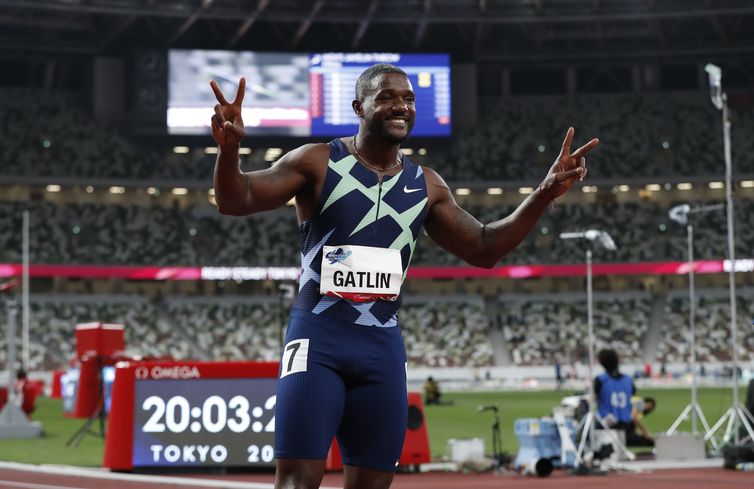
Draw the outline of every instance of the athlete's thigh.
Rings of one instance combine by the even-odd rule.
[[[386,489],[390,487],[394,476],[394,472],[389,472],[347,465],[344,468],[344,489]]]
[[[276,462],[275,489],[315,489],[319,488],[324,474],[326,461],[324,460],[298,459],[278,459]]]
[[[346,394],[345,408],[338,436],[344,463],[348,465],[389,472],[394,471],[402,449],[407,423],[407,396],[405,370],[405,363],[395,362],[391,365],[386,362],[381,380],[348,387]]]
[[[290,361],[290,350],[284,354],[281,364],[281,376],[278,381],[276,406],[275,451],[277,459],[325,459],[341,420],[345,401],[345,390],[343,381],[338,373],[322,363],[315,348],[309,350],[304,363],[299,362],[298,367],[294,366],[294,373],[286,373],[297,360]],[[292,340],[285,345],[289,348],[297,340]],[[301,355],[303,347],[299,346],[297,354]]]

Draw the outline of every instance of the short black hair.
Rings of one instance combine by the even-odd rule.
[[[356,99],[363,100],[372,90],[372,82],[375,77],[385,74],[392,73],[396,73],[408,77],[405,71],[395,65],[384,63],[380,63],[371,66],[361,73],[356,83],[355,93]]]
[[[655,398],[651,397],[646,397],[643,399],[645,403],[650,403],[650,401],[653,405],[653,408],[657,406],[657,402],[656,402]]]
[[[616,351],[611,349],[602,349],[598,354],[598,361],[608,373],[614,373],[618,368],[619,361],[618,356]]]

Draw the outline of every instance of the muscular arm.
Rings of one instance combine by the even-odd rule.
[[[326,144],[312,144],[303,146],[286,154],[270,168],[247,173],[240,171],[239,146],[246,133],[242,117],[242,104],[245,92],[246,79],[240,78],[236,97],[231,104],[225,98],[216,81],[212,80],[210,84],[218,102],[213,109],[215,113],[211,119],[211,132],[220,149],[215,167],[214,178],[215,199],[220,213],[241,216],[278,207],[284,204],[295,196],[299,218],[307,218],[312,209],[314,190],[319,188],[326,166],[328,148]]]
[[[513,213],[506,217],[488,224],[482,224],[457,204],[448,186],[436,172],[425,168],[425,173],[431,201],[431,206],[425,224],[425,228],[430,237],[440,246],[472,265],[487,268],[493,267],[500,259],[518,246],[531,231],[551,200],[539,189],[528,196]]]
[[[559,154],[542,183],[517,208],[512,214],[500,220],[483,225],[457,205],[448,186],[437,173],[429,169],[425,173],[430,203],[430,207],[425,228],[430,237],[442,247],[471,264],[480,267],[491,268],[503,257],[519,245],[532,229],[550,202],[567,192],[575,182],[584,178],[586,174],[585,155],[599,143],[598,139],[593,139],[572,153],[570,147],[575,130],[571,127],[567,132]]]
[[[240,170],[238,151],[238,145],[221,146],[216,163],[214,175],[215,196],[219,211],[223,214],[241,216],[261,211],[273,209],[283,205],[307,187],[315,186],[317,176],[317,163],[325,157],[326,145],[318,144],[309,144],[296,149],[286,154],[270,168],[246,173]]]

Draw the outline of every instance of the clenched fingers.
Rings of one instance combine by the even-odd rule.
[[[579,160],[579,168],[583,168],[583,172],[580,177],[580,181],[583,181],[587,174],[586,162],[585,157],[582,156]]]
[[[220,127],[224,126],[227,121],[226,120],[222,110],[222,106],[220,104],[216,104],[214,107],[215,116],[213,117],[217,122]]]
[[[556,182],[560,183],[568,180],[575,179],[582,179],[586,172],[585,167],[578,167],[566,172],[561,172],[556,174],[555,177]]]

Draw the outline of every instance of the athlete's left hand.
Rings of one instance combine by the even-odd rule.
[[[574,127],[569,127],[562,145],[561,151],[549,171],[547,175],[539,187],[539,190],[547,196],[551,201],[556,199],[568,191],[576,181],[581,181],[585,178],[587,173],[585,155],[595,147],[600,141],[596,138],[593,139],[572,153],[571,154],[570,147],[574,133]]]

